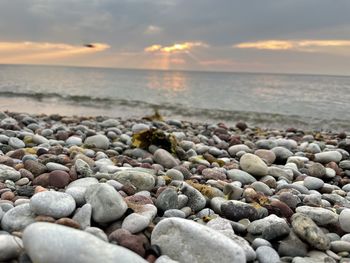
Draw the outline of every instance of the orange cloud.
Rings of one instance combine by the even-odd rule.
[[[163,46],[158,44],[150,46],[145,48],[144,51],[150,53],[159,52],[166,53],[185,52],[186,52],[196,47],[208,47],[208,45],[202,42],[184,42],[182,43],[176,43],[170,46]]]
[[[334,52],[336,51],[329,48],[350,48],[350,40],[264,40],[266,41],[246,42],[237,44],[232,47],[236,48],[247,49],[271,50],[291,50],[309,52]]]
[[[90,47],[66,44],[62,43],[34,42],[0,42],[0,63],[39,63],[47,60],[71,57],[79,55],[90,54],[103,51],[111,47],[107,44],[99,43],[91,43]]]

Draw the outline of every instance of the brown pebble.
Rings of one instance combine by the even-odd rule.
[[[143,257],[145,256],[144,240],[145,239],[140,236],[131,234],[130,232],[124,229],[118,229],[114,231],[108,237],[110,242],[116,241],[118,245],[119,245],[129,249],[133,251]]]
[[[72,228],[81,229],[81,225],[76,221],[70,218],[61,218],[55,221],[56,224],[64,225]]]
[[[148,262],[153,263],[155,262],[157,258],[155,257],[157,256],[152,255],[148,255],[146,259]]]
[[[10,200],[8,201],[14,200],[12,199],[16,196],[15,195],[13,192],[9,191],[5,192],[1,194],[1,199],[4,200]]]
[[[45,173],[43,174],[42,174],[36,177],[33,181],[33,185],[39,185],[45,187],[49,186],[49,173]]]
[[[35,221],[40,222],[45,222],[54,223],[55,221],[55,219],[54,218],[49,216],[40,215],[35,217]]]
[[[67,172],[59,170],[56,170],[49,173],[48,182],[49,186],[60,188],[63,188],[69,184],[70,180],[70,176]]]

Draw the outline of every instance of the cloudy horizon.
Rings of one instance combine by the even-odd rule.
[[[5,0],[0,3],[0,64],[37,64],[125,68],[222,71],[292,73],[350,75],[350,18],[348,14],[350,2],[345,0],[334,1],[318,0],[288,0],[282,1],[268,0],[264,1],[252,0],[243,1],[231,0],[212,1],[208,0],[123,0],[93,0],[89,1],[75,0],[23,0],[15,1]]]

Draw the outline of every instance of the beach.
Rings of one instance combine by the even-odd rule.
[[[350,136],[347,131],[303,130],[295,126],[283,129],[260,128],[239,120],[232,120],[235,124],[194,122],[168,118],[156,114],[143,118],[122,118],[50,115],[0,112],[0,217],[1,221],[0,250],[0,261],[21,262],[115,262],[116,258],[121,262],[350,262],[350,159]]]

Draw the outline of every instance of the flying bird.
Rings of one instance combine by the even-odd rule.
[[[85,47],[91,48],[95,48],[96,46],[92,44],[84,44]]]

